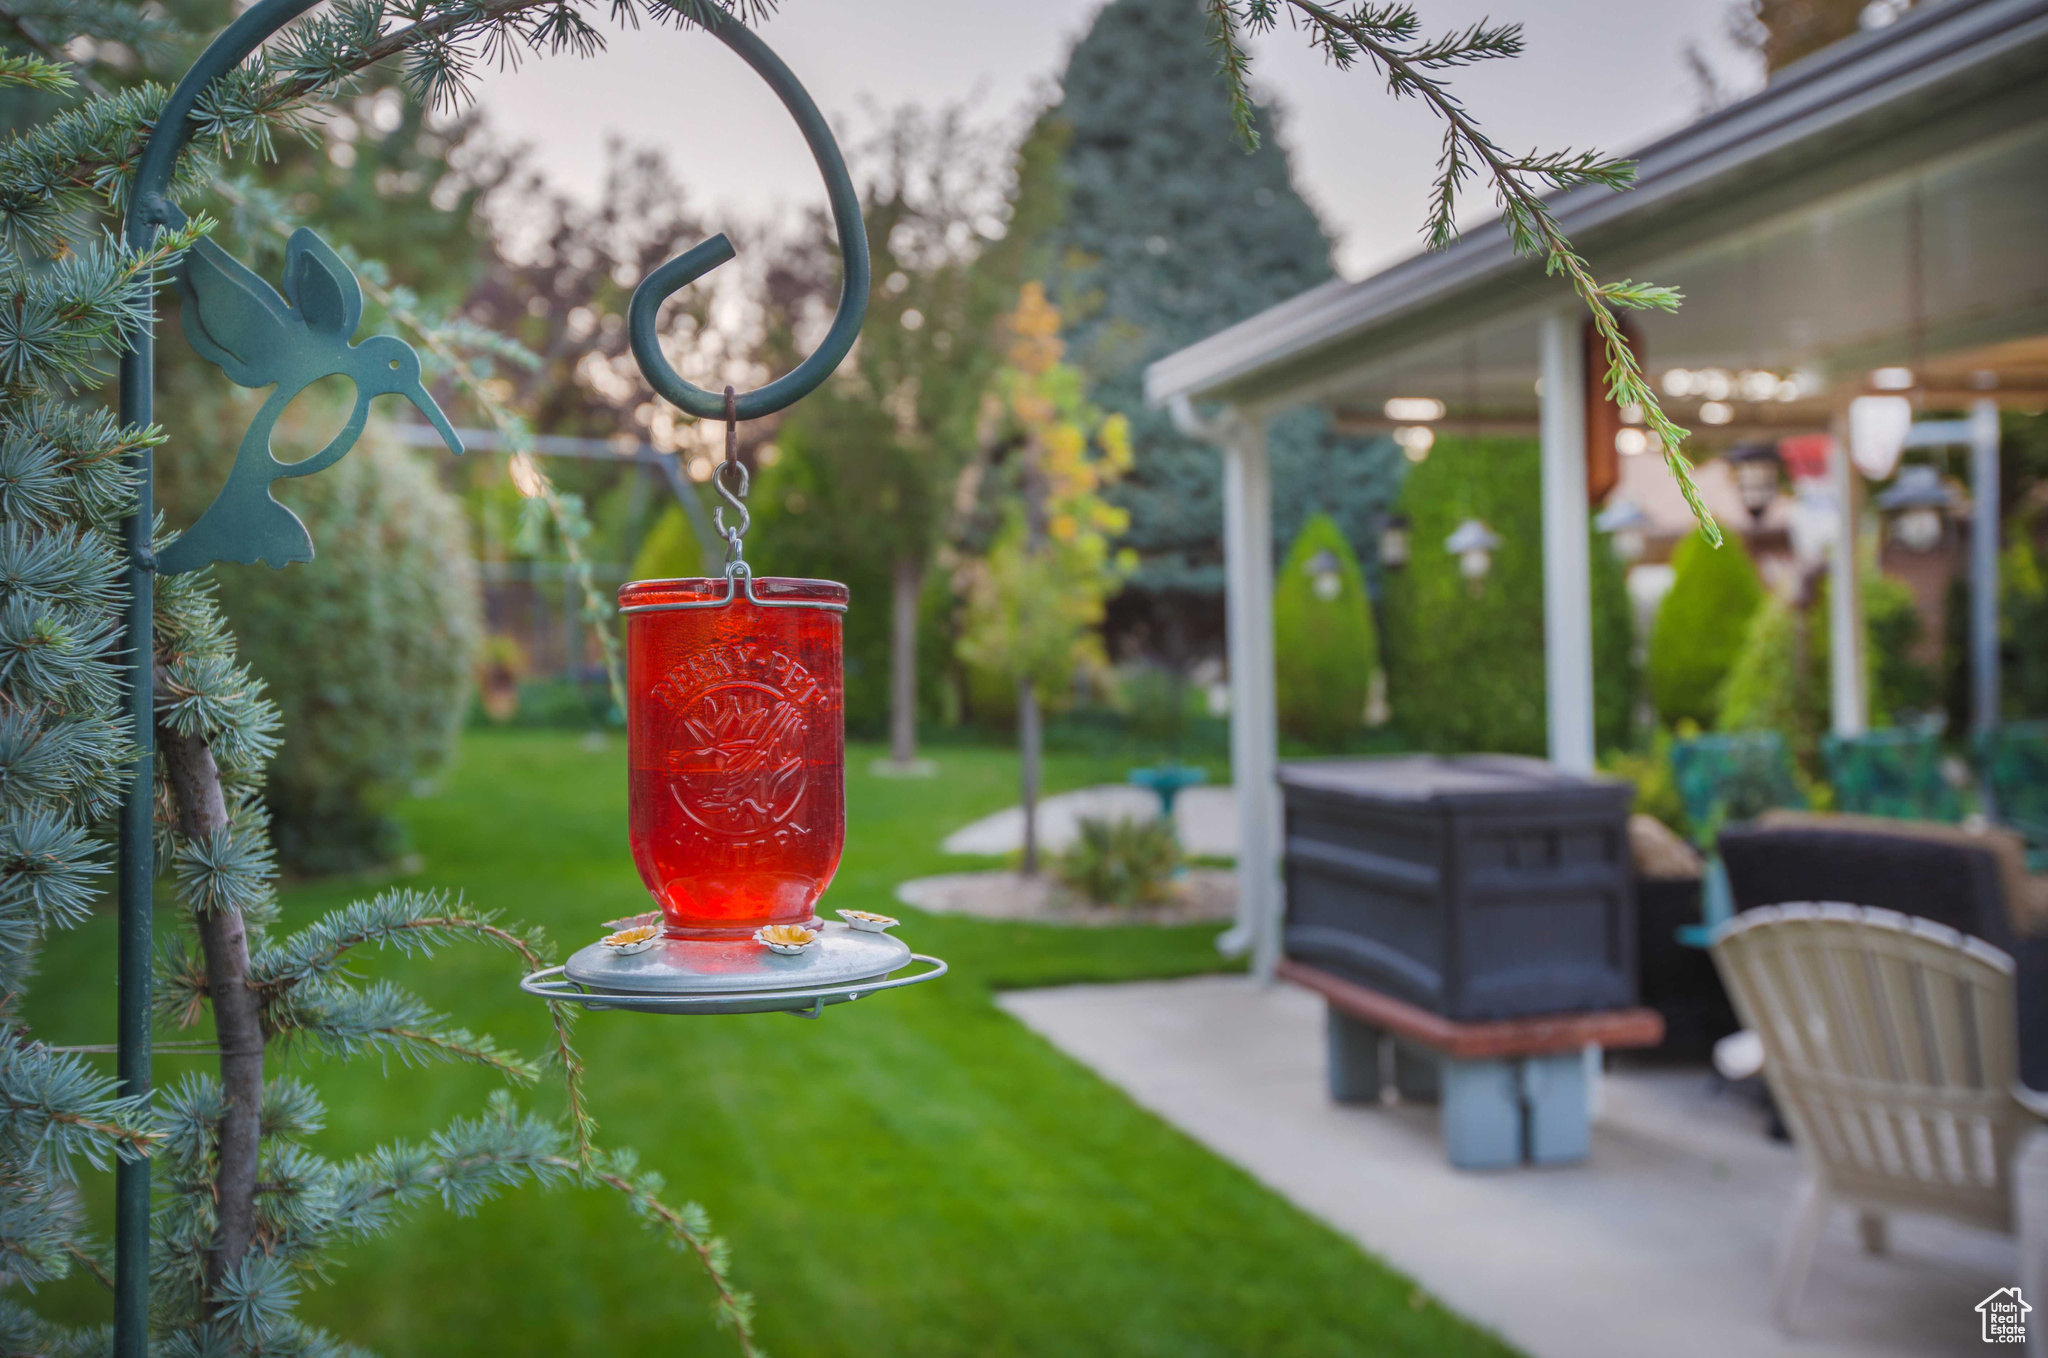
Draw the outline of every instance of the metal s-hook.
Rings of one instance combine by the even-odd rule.
[[[752,419],[783,409],[819,386],[846,356],[863,324],[870,286],[870,260],[858,195],[828,124],[796,77],[752,31],[733,18],[716,17],[703,25],[759,73],[785,105],[803,133],[825,181],[842,257],[842,290],[832,325],[821,344],[791,372],[736,399],[731,418]],[[627,311],[630,346],[640,370],[657,393],[695,418],[712,419],[728,416],[727,397],[698,387],[677,374],[662,354],[656,329],[657,311],[668,297],[736,256],[730,240],[721,233],[653,270],[636,288]]]
[[[725,457],[715,470],[713,480],[718,494],[737,511],[740,520],[736,526],[727,527],[724,520],[724,506],[716,506],[713,511],[714,525],[727,544],[726,571],[730,574],[748,571],[743,559],[743,537],[750,527],[750,514],[743,501],[749,490],[749,475],[745,465],[737,456],[737,415],[734,388],[729,385],[724,388],[723,399],[725,423]],[[737,472],[737,486],[728,486],[727,471]]]

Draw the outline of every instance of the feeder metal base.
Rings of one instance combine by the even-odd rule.
[[[521,989],[538,997],[573,1002],[587,1008],[675,1014],[723,1014],[785,1011],[813,1018],[826,1006],[937,978],[948,969],[942,960],[917,954],[895,937],[827,923],[813,948],[794,956],[778,955],[751,940],[662,940],[645,952],[623,956],[597,943],[576,952],[565,966],[545,969],[522,978]],[[905,978],[891,975],[914,962],[927,968]]]
[[[819,939],[801,954],[779,955],[749,938],[704,940],[662,938],[646,951],[623,957],[601,943],[588,945],[569,958],[563,972],[568,980],[604,992],[698,995],[833,985],[884,976],[910,963],[911,948],[892,935],[855,931],[842,924],[825,923],[818,929]]]

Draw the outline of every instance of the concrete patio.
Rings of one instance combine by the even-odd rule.
[[[1011,992],[1001,1002],[1018,1019],[1155,1113],[1411,1277],[1451,1307],[1500,1333],[1534,1358],[1869,1358],[1967,1353],[1981,1348],[1974,1305],[2017,1275],[2013,1241],[1923,1218],[1894,1218],[1889,1256],[1864,1256],[1846,1212],[1831,1224],[1792,1340],[1773,1329],[1766,1311],[1778,1236],[1798,1178],[1795,1152],[1765,1138],[1758,1110],[1713,1088],[1705,1071],[1641,1069],[1611,1072],[1601,1085],[1591,1161],[1582,1167],[1483,1174],[1453,1172],[1439,1149],[1435,1109],[1335,1106],[1323,1093],[1321,1000],[1288,986],[1261,987],[1239,976]]]
[[[1159,799],[1154,793],[1136,786],[1105,784],[1043,798],[1038,805],[1038,833],[1040,846],[1055,853],[1066,848],[1077,836],[1082,818],[1149,821],[1159,816]],[[1203,785],[1184,790],[1175,798],[1175,829],[1185,853],[1206,857],[1235,858],[1238,844],[1237,805],[1233,787]],[[948,836],[941,845],[947,853],[996,856],[1016,852],[1023,846],[1023,809],[1015,805],[971,823]]]

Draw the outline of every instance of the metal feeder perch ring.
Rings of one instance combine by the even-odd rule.
[[[815,1019],[825,1007],[939,978],[949,969],[942,959],[916,953],[893,936],[856,930],[839,923],[822,926],[816,948],[798,956],[778,956],[749,939],[715,940],[663,939],[644,952],[623,955],[599,942],[582,949],[565,964],[531,973],[521,979],[521,990],[540,998],[637,1013],[694,1015],[784,1012]],[[907,976],[896,973],[918,963],[926,969]]]

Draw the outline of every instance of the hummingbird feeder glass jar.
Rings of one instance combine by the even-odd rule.
[[[842,616],[849,593],[843,584],[819,580],[751,577],[743,567],[725,577],[642,581],[623,586],[619,598],[627,622],[629,810],[631,848],[642,879],[659,904],[670,938],[744,939],[763,926],[816,924],[813,908],[832,880],[841,854],[845,819],[842,650]]]

